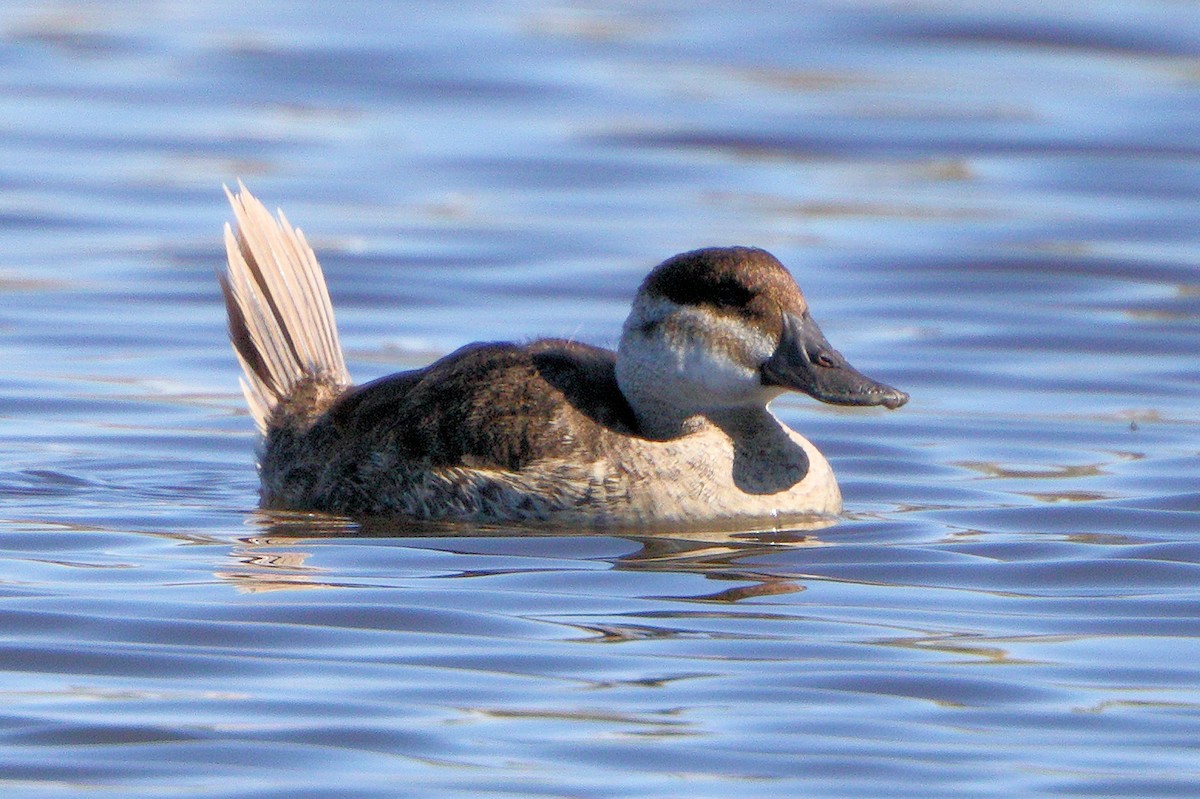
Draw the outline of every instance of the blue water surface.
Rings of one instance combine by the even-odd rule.
[[[4,797],[829,797],[1196,796],[1200,784],[1200,174],[1200,6],[1191,2],[644,2],[129,2],[13,3],[0,8],[0,758]],[[844,519],[827,529],[692,535],[376,524],[258,512],[253,428],[240,395],[213,270],[222,264],[223,185],[239,180],[305,230],[325,267],[352,373],[360,380],[419,365],[470,341],[562,336],[611,347],[638,282],[655,262],[700,245],[752,244],[770,249],[792,269],[830,340],[865,372],[913,393],[902,411],[839,409],[784,397],[775,410],[829,455],[848,501]]]

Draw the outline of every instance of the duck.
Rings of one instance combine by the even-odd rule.
[[[751,524],[842,513],[842,497],[830,463],[812,443],[780,420],[767,406],[786,391],[836,405],[901,407],[909,395],[863,375],[826,341],[792,275],[774,255],[753,246],[710,247],[677,254],[651,270],[636,293],[616,351],[558,338],[469,344],[424,367],[354,385],[347,369],[322,268],[300,229],[292,227],[282,211],[272,214],[239,181],[236,193],[225,188],[236,226],[224,225],[227,267],[217,275],[226,306],[230,339],[243,371],[242,389],[259,434],[260,506],[269,510],[308,511],[351,517],[487,523],[545,523],[598,528]]]

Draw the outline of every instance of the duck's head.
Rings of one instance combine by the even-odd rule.
[[[761,408],[781,392],[794,389],[828,404],[899,407],[908,400],[908,394],[863,376],[832,348],[811,316],[804,297],[788,271],[775,257],[758,248],[735,247],[702,249],[677,255],[654,268],[641,286],[623,330],[617,363],[617,382],[643,425],[651,435],[672,435],[688,418],[744,408]]]

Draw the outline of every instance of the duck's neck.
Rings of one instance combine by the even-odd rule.
[[[713,425],[723,430],[732,438],[752,439],[763,433],[772,434],[780,425],[764,405],[754,405],[698,410],[680,404],[677,397],[669,390],[642,389],[643,381],[636,381],[630,386],[621,385],[622,391],[634,412],[642,435],[651,439],[663,441],[680,438]]]
[[[652,373],[643,365],[619,354],[616,365],[616,377],[618,386],[637,419],[639,431],[645,437],[657,440],[671,440],[684,435],[694,429],[695,412],[681,408],[678,402],[679,398],[666,386],[669,382]]]
[[[709,423],[704,414],[695,413],[683,413],[677,408],[653,398],[642,398],[643,401],[631,401],[639,426],[640,433],[647,438],[664,441],[679,438],[700,429]]]

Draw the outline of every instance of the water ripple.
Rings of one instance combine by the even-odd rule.
[[[1197,11],[1180,2],[978,4],[612,4],[539,10],[519,3],[193,4],[112,2],[0,10],[0,223],[7,259],[0,267],[0,780],[6,796],[397,797],[810,797],[1181,796],[1194,794],[1200,710],[1198,327]],[[226,211],[219,187],[240,178],[308,231],[325,267],[355,378],[419,365],[466,342],[556,335],[612,346],[633,290],[651,265],[676,252],[711,244],[751,243],[772,249],[796,275],[829,337],[858,366],[913,393],[896,415],[781,398],[774,408],[831,457],[848,504],[844,519],[824,528],[594,535],[572,530],[386,523],[257,511],[254,447],[213,278]]]

